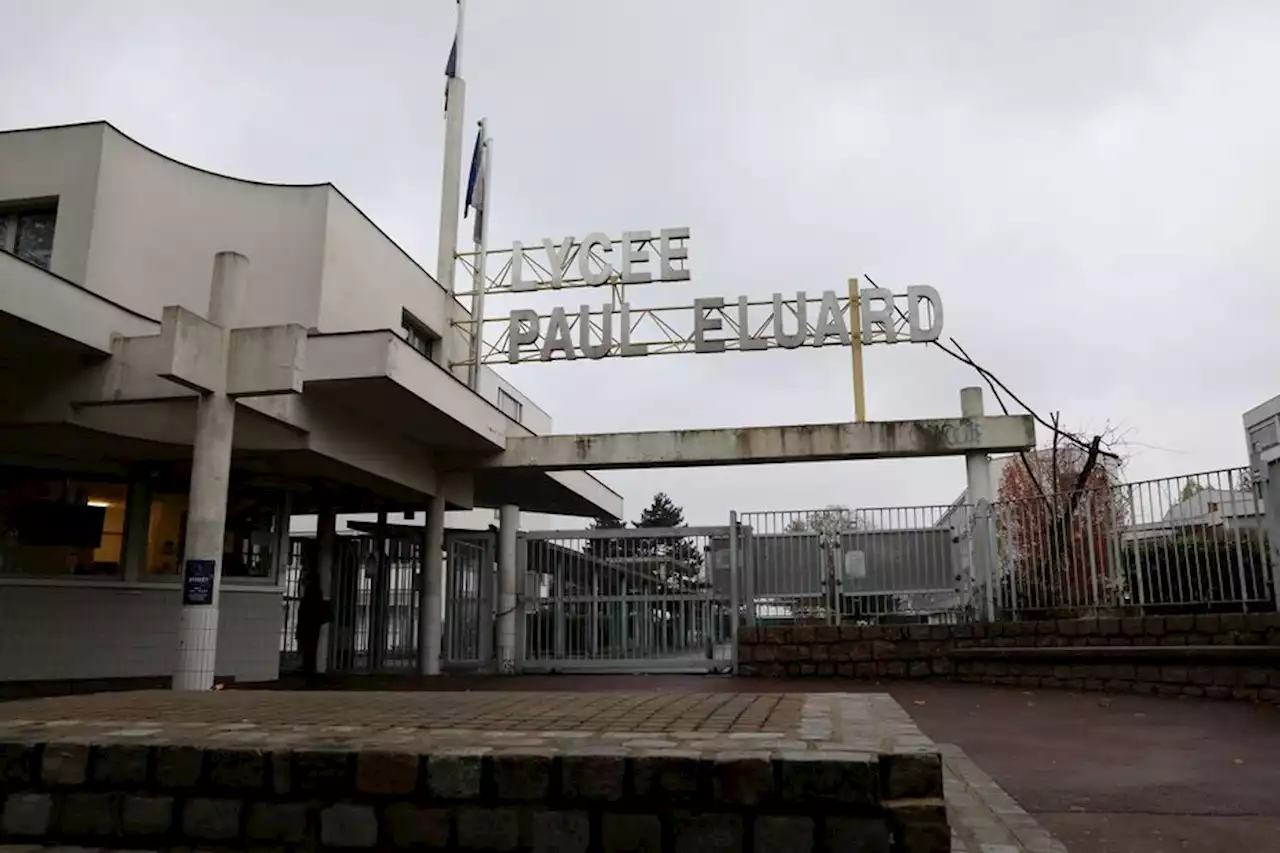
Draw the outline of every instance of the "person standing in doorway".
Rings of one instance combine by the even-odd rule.
[[[309,571],[304,574],[302,584],[302,594],[299,605],[296,636],[302,657],[303,671],[308,682],[313,682],[318,673],[318,663],[319,641],[322,628],[332,620],[331,603],[324,598],[319,577],[315,572]]]

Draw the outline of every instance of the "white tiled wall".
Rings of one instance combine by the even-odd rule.
[[[117,588],[66,586],[33,586],[2,584],[0,588],[0,680],[35,680],[166,676],[173,673],[180,597],[179,589]],[[278,676],[282,602],[280,590],[223,590],[221,596],[216,674],[244,681],[275,680]]]

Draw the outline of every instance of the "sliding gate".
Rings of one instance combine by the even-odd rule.
[[[518,576],[525,581],[517,630],[525,671],[700,672],[731,671],[734,654],[732,639],[733,606],[732,573],[729,549],[715,545],[729,542],[729,527],[687,527],[658,529],[606,529],[521,532],[518,542]]]

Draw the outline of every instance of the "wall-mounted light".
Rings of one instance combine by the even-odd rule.
[[[86,502],[89,507],[102,508],[107,508],[111,505],[109,501],[99,500],[92,500],[92,499]]]

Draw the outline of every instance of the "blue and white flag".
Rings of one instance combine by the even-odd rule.
[[[486,196],[486,182],[488,166],[485,150],[484,130],[483,125],[477,132],[468,178],[464,208],[464,219],[473,208],[477,214],[473,231],[474,242],[481,242]]]

